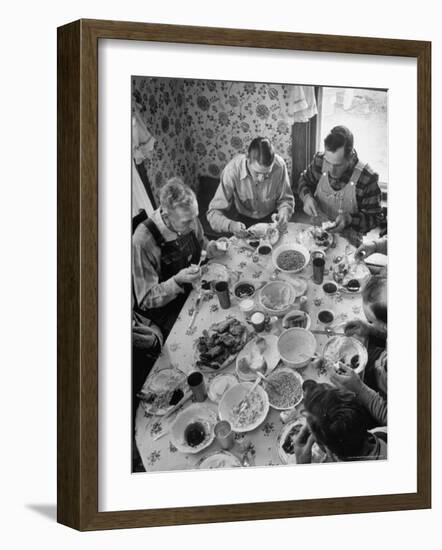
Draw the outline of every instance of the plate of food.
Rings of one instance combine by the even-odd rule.
[[[277,280],[269,282],[262,287],[258,295],[259,303],[267,314],[272,315],[281,316],[285,314],[291,306],[296,298],[296,293],[294,287],[289,282],[281,280]]]
[[[273,249],[272,255],[273,263],[277,269],[285,273],[296,273],[301,271],[306,267],[310,260],[310,254],[306,247],[300,244],[294,243],[283,245]]]
[[[287,367],[279,367],[267,376],[267,380],[263,384],[269,398],[269,403],[271,407],[277,410],[285,410],[292,409],[298,405],[302,400],[303,396],[302,383],[303,385],[303,379],[299,373]]]
[[[166,414],[176,407],[185,396],[186,387],[186,378],[183,373],[172,368],[165,368],[151,375],[148,379],[145,385],[139,393],[139,396],[146,412],[153,415],[161,416]]]
[[[216,376],[212,380],[209,386],[208,393],[209,398],[215,403],[219,403],[225,392],[233,386],[237,384],[238,382],[237,378],[232,374],[221,374]]]
[[[278,349],[278,337],[274,335],[264,335],[249,341],[243,349],[239,353],[236,360],[236,373],[241,380],[248,381],[256,379],[256,372],[258,371],[265,375],[275,369],[280,360]]]
[[[223,264],[215,262],[209,262],[201,267],[201,284],[202,288],[206,290],[210,289],[213,283],[220,281],[226,281],[232,284],[236,281],[236,276],[234,272],[230,270]]]
[[[336,265],[333,270],[333,278],[340,286],[341,290],[347,293],[352,294],[360,293],[371,274],[369,268],[362,262],[355,262],[349,263],[344,261]]]
[[[305,417],[300,417],[285,425],[280,433],[277,440],[278,448],[278,454],[283,464],[297,464],[296,458],[294,444],[296,438],[305,425],[306,421]],[[320,448],[316,442],[312,445],[312,463],[320,463],[325,461],[327,457],[326,453]]]
[[[241,467],[241,463],[238,457],[229,452],[224,450],[220,450],[210,454],[203,457],[197,462],[196,467],[199,469],[213,469],[226,468]]]
[[[311,323],[311,318],[309,314],[301,310],[291,310],[283,317],[282,322],[282,327],[285,329],[297,327],[299,328],[310,329]]]
[[[196,365],[201,371],[210,372],[220,370],[226,367],[236,359],[237,355],[243,348],[252,335],[252,331],[244,324],[233,317],[229,317],[225,320],[214,324],[208,329],[203,330],[202,334],[196,341]]]
[[[278,349],[283,362],[288,366],[292,368],[302,368],[306,366],[316,354],[317,343],[313,334],[306,329],[294,327],[284,330],[280,335],[278,341]]]
[[[180,452],[194,454],[199,452],[210,445],[214,439],[214,427],[217,421],[217,416],[216,411],[204,404],[194,403],[179,413],[170,428],[170,434],[172,443]]]
[[[242,382],[231,388],[225,393],[219,404],[219,416],[221,420],[227,420],[231,425],[234,432],[248,432],[255,429],[264,422],[269,410],[269,403],[268,396],[265,390],[259,384],[254,390],[245,401],[245,406],[242,406],[243,401],[254,384],[250,382]]]
[[[367,349],[365,347],[359,340],[351,336],[335,336],[329,339],[328,339],[323,349],[323,356],[326,366],[333,368],[340,373],[341,365],[345,365],[354,369],[357,374],[363,372],[367,363],[368,357]]]
[[[280,233],[278,229],[275,224],[269,223],[258,223],[247,228],[248,236],[246,239],[247,243],[253,248],[257,248],[261,239],[267,239],[273,247],[278,241],[280,237]]]

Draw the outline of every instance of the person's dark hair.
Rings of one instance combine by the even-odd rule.
[[[384,295],[387,285],[387,279],[383,276],[375,275],[370,277],[363,291],[362,296],[363,300],[366,304],[370,305],[371,309],[377,320],[387,323],[387,304],[384,300]]]
[[[249,146],[248,151],[248,156],[251,161],[256,161],[261,165],[267,167],[273,163],[275,155],[273,146],[268,138],[258,137],[253,139]]]
[[[304,394],[304,406],[308,415],[308,423],[312,432],[319,443],[325,446],[341,460],[354,460],[363,456],[369,425],[369,417],[366,410],[353,392],[333,387],[327,384],[319,384],[312,381],[308,381],[303,384]]]
[[[324,145],[325,149],[331,152],[335,152],[342,147],[344,147],[344,153],[346,157],[349,157],[353,151],[354,143],[354,138],[352,133],[347,127],[343,126],[335,126],[326,137],[324,141]]]

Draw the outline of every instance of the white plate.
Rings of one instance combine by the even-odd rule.
[[[266,237],[266,233],[273,224],[265,223],[259,223],[249,226],[248,231],[252,232],[256,237],[257,240]],[[280,237],[279,231],[276,227],[271,230],[268,240],[273,247],[278,241]],[[254,240],[254,239],[247,239],[247,241]]]
[[[219,404],[219,416],[221,420],[226,420],[230,422],[233,431],[238,432],[248,432],[253,430],[263,423],[269,411],[269,403],[267,394],[260,385],[257,386],[249,399],[250,404],[242,414],[242,416],[251,416],[250,420],[246,423],[239,423],[237,417],[232,414],[233,409],[244,399],[248,391],[253,385],[251,382],[243,382],[231,388],[225,393]]]
[[[297,429],[298,434],[306,423],[305,417],[301,417],[296,419],[284,426],[278,437],[277,441],[278,447],[278,454],[283,464],[296,464],[296,455],[288,453],[282,448],[288,436],[291,431]]]
[[[265,360],[267,364],[267,371],[262,374],[271,373],[276,367],[281,359],[278,350],[278,337],[274,335],[264,335],[260,337],[265,340],[267,346],[263,354]],[[248,357],[256,346],[256,338],[247,343],[245,347],[239,353],[236,360],[236,371],[237,375],[241,380],[245,381],[256,380],[256,374],[251,368],[248,372],[244,372],[239,366],[241,359]]]
[[[192,454],[197,453],[210,445],[214,439],[214,427],[217,421],[217,415],[215,411],[204,404],[194,403],[182,411],[176,418],[172,424],[170,430],[171,440],[174,445],[180,452]],[[204,440],[197,446],[190,446],[185,439],[185,431],[188,426],[194,422],[199,422],[204,426],[205,434]]]
[[[239,352],[235,352],[228,356],[223,362],[221,367],[217,368],[212,368],[209,366],[201,364],[196,365],[199,371],[206,373],[218,373],[226,368],[234,362]],[[251,337],[253,333],[252,329],[244,323],[242,323],[239,321],[245,329],[242,346],[244,346]],[[198,347],[198,339],[196,339],[194,344],[195,350],[195,362],[200,362],[200,353]],[[215,331],[210,327],[207,329],[210,335]],[[228,316],[228,318],[235,318],[232,316]],[[216,362],[216,357],[213,361]]]
[[[199,469],[213,469],[226,468],[241,467],[241,463],[239,459],[234,455],[227,451],[221,450],[208,455],[203,457],[197,462],[196,467]]]
[[[339,359],[343,359],[346,364],[350,364],[351,357],[359,354],[359,366],[353,370],[358,374],[364,370],[368,360],[368,353],[366,348],[357,338],[348,336],[335,336],[329,339],[328,339],[323,349],[323,356],[328,366],[333,366]]]
[[[238,382],[237,378],[232,374],[222,374],[217,376],[211,381],[208,392],[208,395],[211,400],[216,403],[219,403],[225,392],[229,390],[233,386],[237,384]]]
[[[201,280],[212,281],[218,282],[219,281],[226,281],[230,283],[236,282],[236,275],[223,264],[216,262],[210,262],[201,267]]]
[[[299,427],[298,434],[307,421],[304,417],[300,417],[285,425],[280,433],[277,440],[279,458],[283,464],[295,464],[297,463],[295,454],[286,453],[283,447],[286,438],[293,428]],[[312,463],[321,463],[325,461],[327,457],[326,453],[323,452],[316,442],[312,445]]]
[[[292,403],[291,405],[282,407],[274,404],[271,401],[269,391],[271,394],[272,390],[265,381],[263,383],[269,397],[269,403],[271,407],[277,410],[287,410],[295,408],[301,402],[303,398],[302,385],[304,381],[302,377],[299,373],[288,367],[280,367],[274,371],[274,372],[267,376],[268,381],[270,382],[274,381],[279,373],[284,373],[288,376],[292,377],[297,383],[300,389],[300,394],[297,400]]]
[[[155,373],[147,379],[147,384],[143,387],[142,392],[147,395],[152,394],[160,395],[168,392],[172,392],[177,389],[181,389],[184,394],[186,387],[186,377],[182,372],[172,368],[166,368]],[[151,403],[142,400],[142,403],[145,411],[151,414],[160,416],[164,415],[176,406],[167,404],[158,406],[158,398],[157,398]]]

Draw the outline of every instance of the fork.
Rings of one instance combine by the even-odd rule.
[[[273,388],[275,392],[279,395],[281,395],[279,388],[274,382],[270,380],[264,375],[261,372],[257,371],[258,376],[266,382],[266,384]]]
[[[238,413],[241,414],[245,409],[247,407],[248,399],[253,392],[259,384],[261,380],[261,379],[258,375],[257,377],[251,388],[249,389],[243,399],[239,402],[237,406],[238,408]]]

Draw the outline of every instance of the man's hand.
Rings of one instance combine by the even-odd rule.
[[[217,241],[209,241],[209,242],[207,246],[207,252],[208,258],[218,258],[225,255],[226,253],[226,249],[224,250],[220,248],[218,248]]]
[[[246,225],[240,222],[235,222],[231,221],[229,225],[229,231],[231,231],[236,237],[241,238],[245,238],[247,235]]]
[[[293,444],[296,458],[296,464],[307,464],[312,462],[312,447],[315,440],[314,436],[311,433],[307,424],[301,430],[294,440]]]
[[[344,328],[344,332],[346,336],[353,336],[358,337],[362,339],[365,339],[369,337],[372,331],[371,326],[359,319],[354,319],[356,320],[350,321],[346,324]]]
[[[281,208],[281,209],[277,214],[272,216],[272,219],[277,222],[277,226],[280,231],[283,232],[286,230],[290,215],[289,214],[289,210],[286,208]]]
[[[359,376],[355,372],[351,367],[344,365],[340,365],[340,372],[334,372],[330,375],[330,379],[338,388],[342,388],[353,392],[356,394],[358,394],[362,387],[363,383]]]
[[[303,203],[303,209],[305,213],[311,217],[317,217],[318,215],[318,209],[317,204],[314,198],[310,195],[306,195],[304,198]]]
[[[355,252],[355,259],[360,260],[361,260],[375,253],[376,251],[376,243],[373,241],[360,245]]]
[[[332,233],[337,233],[342,232],[345,228],[349,226],[351,222],[351,214],[347,213],[340,213],[335,220],[335,225],[327,230]]]
[[[174,277],[177,284],[181,286],[182,284],[189,283],[191,284],[197,281],[200,277],[200,269],[196,266],[190,266],[179,271]]]

